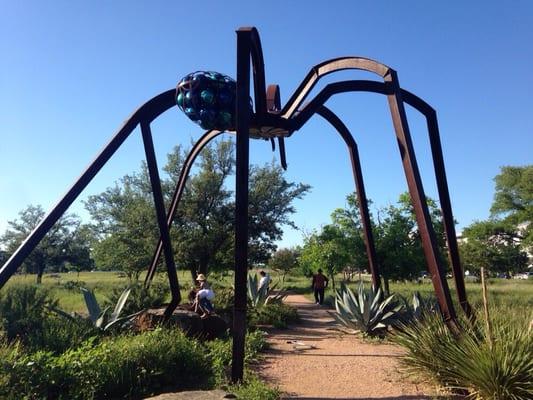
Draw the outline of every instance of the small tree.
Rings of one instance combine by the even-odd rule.
[[[268,263],[268,265],[271,269],[276,271],[281,274],[282,278],[282,283],[284,283],[286,274],[298,267],[298,259],[300,255],[300,248],[283,248],[276,251],[271,257]]]

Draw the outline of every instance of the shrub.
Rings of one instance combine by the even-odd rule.
[[[25,342],[27,341],[29,336],[33,334],[38,333],[42,330],[45,317],[47,312],[47,308],[55,306],[57,302],[51,298],[48,291],[36,285],[22,284],[24,285],[14,285],[9,287],[0,293],[0,318],[1,328],[9,341],[18,338]]]
[[[503,400],[503,399],[522,400],[533,398],[533,335],[527,331],[526,324],[513,324],[500,317],[492,321],[493,331],[490,339],[481,321],[471,328],[463,321],[464,330],[459,337],[454,337],[447,328],[440,316],[432,315],[408,327],[404,331],[397,334],[394,339],[397,343],[406,348],[407,352],[401,360],[412,371],[423,374],[428,374],[439,383],[451,389],[459,389],[469,391],[469,398]]]
[[[113,306],[118,303],[121,296],[125,290],[130,289],[130,294],[126,303],[122,311],[125,314],[132,314],[144,309],[161,307],[164,303],[165,299],[169,292],[168,285],[160,282],[153,282],[149,288],[145,288],[139,281],[128,286],[125,286],[114,288],[109,297],[109,301],[105,302],[105,306],[115,307]]]
[[[41,351],[31,354],[17,354],[11,357],[11,362],[2,364],[2,375],[0,393],[7,399],[34,398],[77,399],[114,398],[145,393],[167,386],[177,389],[204,386],[211,372],[204,353],[197,342],[186,338],[182,333],[176,330],[158,329],[135,336],[128,335],[108,338],[97,343],[92,339],[85,342],[78,348],[69,350],[59,356],[55,356],[50,352]]]
[[[279,399],[281,394],[279,390],[275,388],[271,388],[263,382],[256,376],[252,374],[246,375],[243,384],[230,386],[229,391],[236,395],[238,399],[247,400],[275,400]]]
[[[295,308],[283,303],[270,303],[257,309],[251,309],[249,312],[249,324],[252,328],[258,325],[271,325],[277,328],[285,329],[288,324],[298,321],[299,317]]]
[[[232,341],[225,339],[219,339],[209,342],[204,342],[207,349],[208,358],[210,362],[214,376],[215,385],[220,385],[227,382],[231,371],[232,351]],[[260,331],[255,331],[247,335],[245,343],[245,366],[257,360],[259,352],[266,347],[266,341],[264,337],[264,333]]]

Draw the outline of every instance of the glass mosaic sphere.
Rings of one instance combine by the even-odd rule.
[[[215,129],[223,131],[234,129],[235,121],[236,83],[232,78],[217,72],[207,71],[198,71],[189,74],[179,81],[176,90],[176,102],[181,111],[190,119],[206,130]]]

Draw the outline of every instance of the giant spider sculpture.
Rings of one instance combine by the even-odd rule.
[[[160,236],[145,282],[148,287],[153,278],[159,258],[164,255],[172,298],[164,314],[169,317],[181,300],[169,232],[170,227],[194,160],[206,144],[226,130],[236,132],[235,279],[232,380],[237,382],[243,378],[247,278],[249,138],[271,140],[274,150],[274,139],[278,140],[282,166],[286,169],[284,140],[303,127],[310,118],[318,114],[332,125],[346,143],[351,160],[363,229],[368,260],[374,286],[380,286],[380,277],[356,142],[343,122],[323,104],[333,95],[346,92],[373,92],[387,96],[396,136],[429,271],[443,317],[452,329],[457,329],[457,319],[441,259],[438,253],[436,235],[430,219],[403,103],[408,104],[423,114],[426,119],[449,255],[460,305],[469,316],[471,312],[466,296],[444,166],[436,115],[435,111],[423,100],[400,87],[396,71],[380,63],[363,57],[343,57],[327,61],[313,67],[286,104],[281,106],[279,87],[275,85],[265,86],[263,55],[258,33],[255,28],[242,28],[237,31],[237,80],[232,84],[226,77],[215,75],[211,77],[234,88],[234,93],[200,93],[205,104],[218,101],[227,108],[216,116],[209,110],[187,109],[185,85],[190,83],[186,78],[177,88],[160,94],[143,105],[129,118],[86,170],[9,259],[0,270],[0,288],[5,283],[54,224],[136,127],[140,125],[153,193]],[[207,131],[193,147],[183,166],[169,209],[165,210],[150,126],[159,115],[176,105],[176,101],[191,119],[197,120]],[[383,81],[355,80],[342,81],[328,84],[311,100],[303,104],[310,92],[323,76],[347,69],[368,71],[378,75]],[[250,99],[250,79],[251,65],[253,77],[253,107]],[[194,73],[187,79],[195,79]]]

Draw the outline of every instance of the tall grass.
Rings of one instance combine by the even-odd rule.
[[[529,315],[513,316],[507,313],[508,308],[491,307],[492,327],[491,340],[483,322],[479,320],[473,326],[462,320],[463,332],[456,338],[447,328],[439,315],[430,315],[400,332],[392,339],[407,350],[401,362],[411,371],[429,377],[448,389],[467,391],[470,399],[511,400],[528,400],[533,398],[533,333],[528,331]]]

